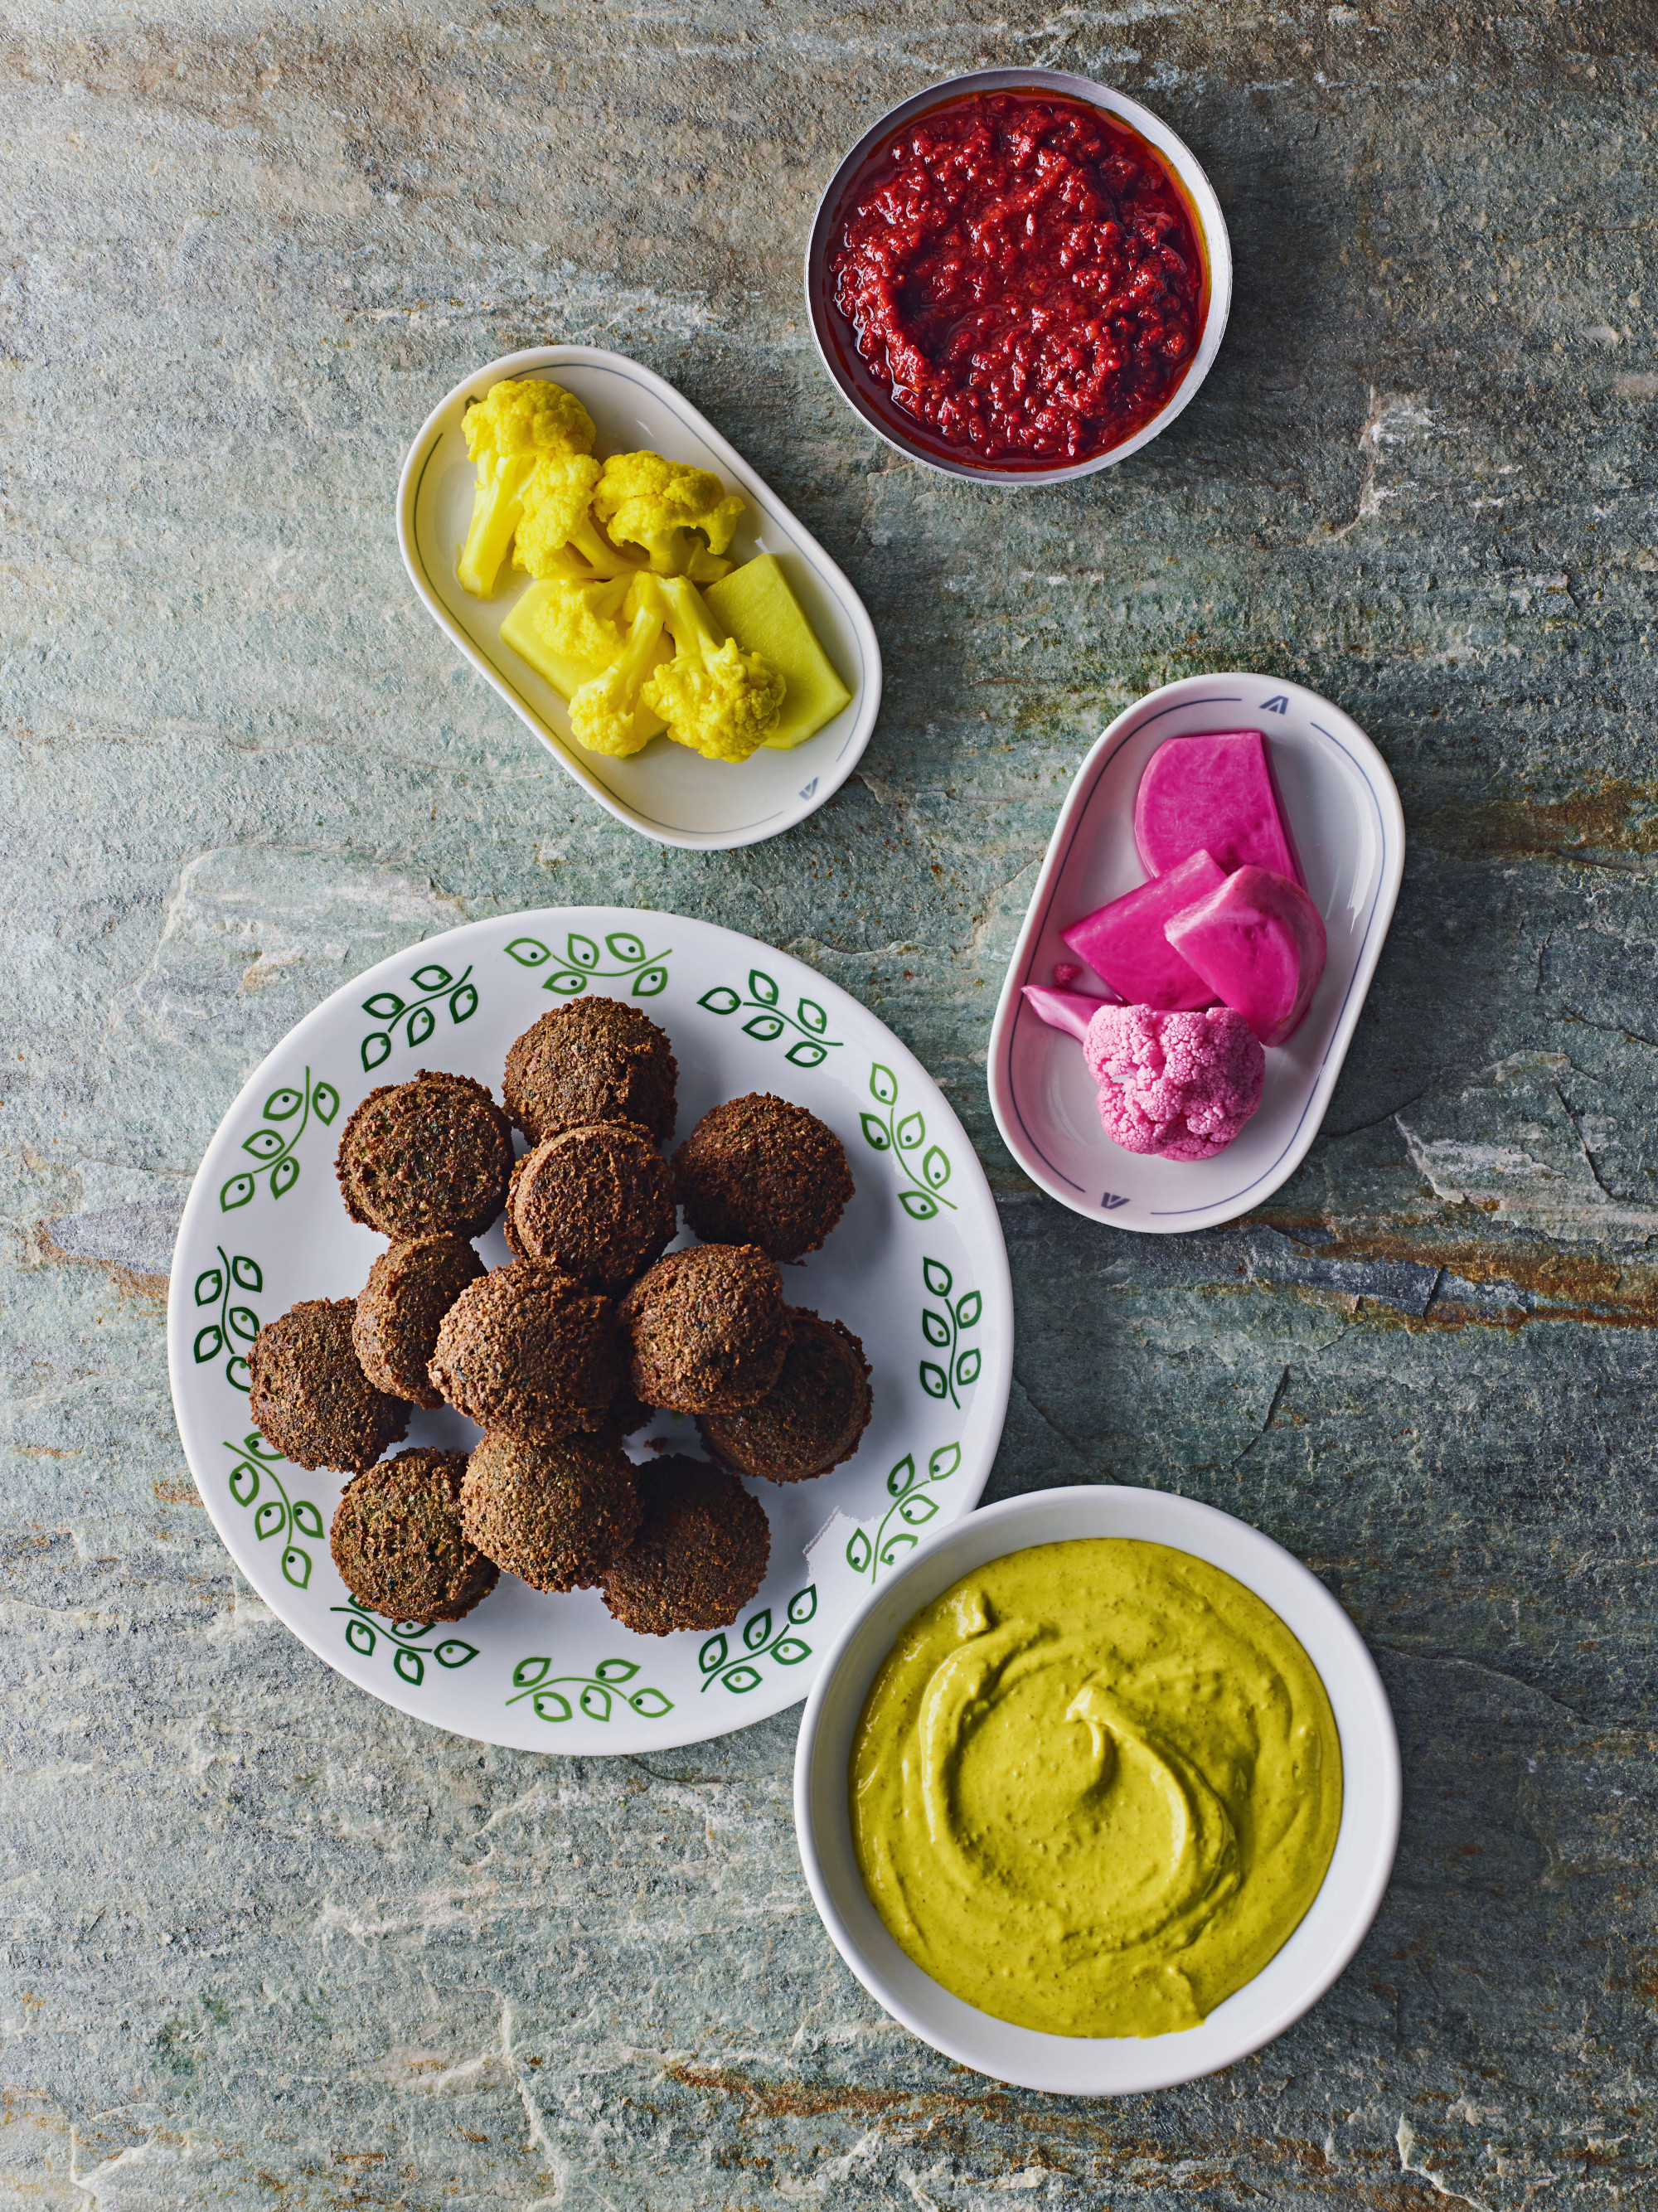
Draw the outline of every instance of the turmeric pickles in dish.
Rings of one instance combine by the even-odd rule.
[[[502,380],[466,411],[464,430],[477,472],[471,525],[457,559],[458,580],[473,596],[492,597],[511,570],[533,579],[503,621],[501,635],[568,703],[574,739],[589,750],[617,758],[638,752],[661,732],[709,759],[740,764],[762,745],[787,750],[815,732],[849,703],[850,695],[824,653],[774,556],[763,555],[738,568],[726,556],[745,504],[712,472],[646,451],[593,458],[594,425],[577,399],[555,383],[535,378]]]

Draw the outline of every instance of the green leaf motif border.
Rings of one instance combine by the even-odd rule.
[[[789,1631],[810,1623],[817,1607],[816,1584],[798,1590],[787,1602],[785,1620],[774,1629],[770,1607],[762,1607],[740,1626],[740,1649],[733,1653],[722,1630],[703,1643],[697,1656],[703,1693],[717,1680],[732,1694],[746,1694],[762,1684],[761,1662],[770,1657],[782,1666],[794,1666],[811,1656],[811,1646]]]
[[[433,1008],[446,1000],[452,1025],[458,1025],[470,1019],[478,1006],[478,992],[471,980],[473,972],[471,963],[458,977],[434,961],[415,970],[405,987],[416,995],[406,1000],[398,991],[380,990],[361,1003],[362,1010],[384,1026],[367,1034],[361,1040],[360,1054],[364,1073],[371,1073],[389,1059],[401,1029],[410,1048],[416,1048],[432,1036],[437,1018]]]
[[[756,967],[749,972],[747,997],[733,987],[723,984],[713,987],[698,999],[697,1004],[714,1015],[726,1018],[746,1010],[750,1017],[740,1024],[744,1033],[762,1042],[775,1042],[792,1029],[800,1032],[787,1047],[784,1058],[802,1069],[820,1066],[832,1049],[842,1048],[843,1041],[828,1037],[828,1012],[815,1000],[802,994],[793,1015],[783,1007],[779,983],[766,971]]]
[[[434,1646],[418,1640],[433,1633],[431,1625],[416,1621],[392,1623],[370,1611],[352,1596],[347,1605],[331,1607],[331,1613],[346,1616],[345,1639],[349,1647],[363,1657],[372,1656],[382,1638],[392,1647],[394,1672],[413,1687],[423,1683],[426,1660],[430,1657],[446,1670],[464,1667],[477,1656],[477,1648],[456,1637],[445,1637]]]
[[[226,1354],[223,1370],[227,1382],[240,1394],[246,1395],[252,1384],[245,1352],[237,1350],[236,1340],[250,1347],[262,1324],[251,1306],[231,1303],[233,1292],[238,1289],[252,1297],[263,1291],[263,1273],[258,1262],[246,1254],[228,1255],[224,1246],[217,1246],[218,1265],[198,1273],[193,1289],[196,1307],[216,1310],[216,1318],[203,1322],[193,1341],[194,1359],[198,1365],[217,1361],[222,1352]]]
[[[925,1118],[918,1109],[899,1115],[899,1083],[893,1071],[880,1062],[872,1062],[868,1089],[877,1105],[886,1108],[885,1116],[863,1110],[859,1121],[865,1141],[878,1152],[890,1152],[908,1186],[898,1190],[899,1201],[911,1218],[920,1222],[933,1218],[943,1207],[956,1212],[956,1202],[943,1193],[951,1176],[953,1166],[939,1144],[927,1145]],[[920,1173],[914,1163],[919,1158]]]
[[[962,1346],[963,1335],[976,1327],[982,1315],[982,1297],[977,1290],[969,1289],[953,1297],[954,1280],[950,1269],[938,1259],[922,1258],[923,1281],[927,1291],[938,1300],[943,1310],[924,1304],[921,1316],[922,1333],[928,1345],[944,1355],[941,1362],[921,1358],[918,1375],[923,1389],[930,1398],[950,1401],[959,1412],[963,1407],[962,1391],[970,1389],[981,1372],[981,1355],[977,1346]]]
[[[947,1481],[960,1469],[963,1455],[960,1443],[954,1442],[936,1448],[929,1457],[925,1475],[919,1472],[913,1454],[907,1454],[890,1472],[885,1487],[894,1501],[886,1510],[872,1539],[863,1527],[855,1530],[846,1547],[847,1561],[856,1575],[876,1583],[883,1567],[891,1567],[920,1540],[914,1532],[933,1518],[939,1509],[939,1500],[931,1493],[930,1486]]]
[[[322,1079],[313,1081],[309,1066],[305,1067],[303,1090],[281,1085],[265,1099],[261,1124],[242,1140],[242,1147],[258,1164],[227,1179],[219,1194],[222,1212],[229,1212],[248,1204],[254,1198],[261,1178],[269,1177],[272,1199],[280,1199],[300,1181],[299,1144],[313,1117],[325,1127],[332,1123],[342,1103],[337,1088]]]
[[[327,1534],[319,1508],[309,1499],[291,1498],[276,1468],[283,1460],[258,1432],[252,1432],[238,1445],[225,1440],[224,1448],[237,1457],[228,1479],[231,1498],[241,1509],[253,1510],[255,1538],[261,1542],[279,1537],[284,1540],[280,1565],[284,1578],[297,1589],[308,1586],[313,1565],[311,1555],[297,1540],[301,1536],[318,1542]],[[276,1494],[261,1498],[260,1492],[268,1486]]]
[[[549,968],[542,988],[568,998],[584,993],[590,981],[626,981],[630,996],[646,1000],[661,995],[669,981],[666,962],[672,957],[672,947],[658,953],[648,952],[643,939],[629,931],[610,932],[604,939],[604,952],[593,939],[574,930],[568,934],[562,957],[541,939],[525,936],[514,939],[502,949],[521,966],[529,969]],[[612,968],[601,965],[604,951],[619,964]]]
[[[609,1723],[617,1698],[644,1718],[660,1718],[673,1709],[673,1701],[648,1684],[629,1692],[624,1686],[642,1671],[641,1663],[616,1656],[600,1660],[589,1674],[550,1674],[553,1659],[544,1655],[523,1657],[513,1668],[512,1680],[516,1693],[504,1700],[508,1708],[529,1698],[537,1718],[555,1725],[574,1719],[578,1710],[587,1719]],[[575,1692],[574,1703],[566,1692]]]

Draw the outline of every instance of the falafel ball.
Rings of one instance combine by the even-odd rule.
[[[505,1570],[541,1591],[559,1592],[594,1586],[632,1539],[641,1518],[634,1469],[612,1439],[579,1437],[542,1442],[524,1441],[497,1431],[487,1434],[471,1455],[462,1492],[461,1521],[467,1539]]]
[[[731,1626],[762,1586],[768,1564],[770,1540],[766,1511],[731,1473],[680,1454],[635,1470],[642,1517],[637,1535],[603,1578],[604,1601],[614,1617],[635,1633],[662,1636],[683,1630],[708,1630]]]
[[[695,1234],[709,1243],[757,1245],[776,1261],[793,1261],[819,1248],[838,1221],[854,1188],[843,1148],[835,1134],[807,1109],[770,1094],[750,1094],[720,1104],[705,1115],[672,1157],[676,1194]]]
[[[443,1403],[428,1373],[443,1316],[466,1286],[483,1275],[485,1267],[470,1243],[446,1233],[394,1243],[374,1262],[355,1305],[352,1341],[363,1371],[372,1383],[421,1407],[434,1408]]]
[[[329,1532],[331,1552],[343,1582],[358,1603],[395,1621],[454,1621],[464,1618],[496,1584],[500,1569],[465,1536],[461,1521],[462,1486],[468,1462],[466,1454],[418,1447],[367,1469],[346,1487]]]
[[[562,1128],[599,1121],[631,1120],[659,1143],[671,1134],[676,1113],[677,1065],[667,1035],[638,1009],[616,999],[588,994],[547,1012],[514,1042],[507,1055],[502,1088],[507,1112],[533,1145]]]
[[[364,1373],[353,1345],[354,1299],[301,1301],[259,1330],[249,1351],[250,1405],[254,1425],[286,1459],[308,1470],[324,1468],[357,1473],[374,1465],[388,1446],[407,1434],[409,1405],[377,1388]]]
[[[666,1254],[626,1293],[618,1311],[631,1348],[631,1382],[637,1397],[647,1406],[692,1413],[725,1412],[752,1405],[769,1390],[780,1371],[791,1331],[777,1264],[756,1246],[701,1244]]]
[[[658,1258],[677,1232],[677,1218],[668,1166],[646,1131],[633,1122],[580,1123],[546,1137],[519,1162],[513,1173],[507,1200],[506,1230],[508,1244],[519,1256],[542,1258],[605,1291],[622,1291]]]
[[[696,1425],[711,1455],[741,1474],[786,1484],[817,1477],[853,1455],[871,1416],[872,1399],[861,1341],[837,1321],[824,1321],[809,1310],[790,1309],[793,1335],[778,1380],[764,1398],[745,1410],[701,1417]]]
[[[355,1110],[343,1129],[337,1157],[337,1173],[349,1217],[395,1240],[446,1233],[471,1240],[488,1229],[501,1212],[513,1161],[511,1125],[485,1086],[464,1075],[421,1070],[410,1082],[374,1090]]]
[[[519,1260],[469,1285],[443,1316],[428,1371],[431,1382],[446,1401],[485,1429],[499,1430],[521,1438],[547,1438],[601,1429],[623,1370],[623,1352],[613,1303],[543,1260]]]

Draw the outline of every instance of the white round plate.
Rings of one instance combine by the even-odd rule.
[[[1402,878],[1405,842],[1402,808],[1389,770],[1373,743],[1342,710],[1298,684],[1257,674],[1233,672],[1185,679],[1151,693],[1116,719],[1088,753],[1065,800],[1000,995],[990,1044],[987,1081],[999,1133],[1025,1174],[1064,1205],[1090,1218],[1140,1233],[1184,1233],[1223,1224],[1260,1204],[1295,1171],[1312,1143],[1327,1108],[1384,943]],[[1096,1087],[1076,1040],[1043,1023],[1021,995],[1023,984],[1052,984],[1054,963],[1075,960],[1060,932],[1145,880],[1132,829],[1135,793],[1150,757],[1166,738],[1239,728],[1264,732],[1312,897],[1325,921],[1327,965],[1306,1018],[1285,1046],[1268,1050],[1262,1104],[1233,1144],[1208,1161],[1185,1164],[1127,1152],[1107,1138],[1099,1121]],[[1102,988],[1085,968],[1078,990]]]
[[[444,398],[422,426],[404,465],[397,500],[398,540],[405,565],[422,603],[468,661],[488,680],[568,774],[614,817],[656,842],[700,849],[730,849],[774,837],[815,811],[841,786],[860,757],[877,720],[882,690],[882,659],[871,619],[852,586],[828,553],[706,418],[658,374],[625,356],[599,348],[554,345],[525,350],[481,367]],[[824,650],[852,695],[848,706],[811,738],[787,750],[762,747],[744,764],[714,763],[661,735],[630,758],[610,759],[574,742],[565,702],[500,637],[501,625],[530,580],[508,568],[495,597],[480,601],[461,589],[454,568],[471,517],[475,473],[460,426],[468,404],[505,377],[547,376],[571,391],[594,420],[598,455],[644,449],[715,471],[749,501],[729,552],[738,564],[766,552],[776,556]]]
[[[184,1212],[171,1279],[167,1337],[173,1401],[187,1457],[214,1524],[252,1587],[314,1652],[366,1691],[439,1727],[503,1746],[590,1754],[665,1748],[726,1733],[790,1706],[811,1687],[828,1643],[926,1528],[968,1513],[982,1492],[1002,1427],[1011,1370],[1012,1316],[1006,1252],[984,1174],[950,1105],[913,1055],[857,1000],[796,960],[714,924],[655,912],[575,907],[493,918],[423,941],[341,988],[295,1027],[246,1084],[210,1146]],[[333,1169],[344,1121],[370,1090],[430,1068],[467,1073],[499,1092],[507,1048],[541,1014],[585,991],[636,1003],[670,1035],[679,1067],[678,1135],[724,1098],[768,1090],[811,1109],[844,1144],[857,1192],[822,1251],[783,1272],[786,1298],[843,1322],[862,1339],[872,1370],[873,1415],[856,1457],[815,1482],[749,1486],[767,1508],[773,1541],[767,1583],[732,1628],[713,1635],[636,1638],[612,1620],[596,1591],[549,1597],[507,1574],[478,1608],[452,1626],[390,1622],[355,1607],[333,1567],[326,1534],[346,1478],[291,1467],[252,1431],[245,1354],[256,1328],[301,1299],[355,1296],[385,1241],[346,1217]],[[468,1449],[479,1431],[450,1409],[414,1413],[406,1443]],[[641,1459],[654,1437],[701,1456],[691,1421],[661,1414],[632,1443]],[[491,1267],[509,1258],[499,1226],[478,1243]]]
[[[809,1886],[829,1933],[853,1972],[890,2015],[950,2058],[997,2079],[1054,2094],[1118,2096],[1162,2090],[1232,2064],[1285,2030],[1330,1987],[1357,1949],[1385,1894],[1399,1832],[1402,1785],[1397,1738],[1386,1693],[1363,1641],[1334,1599],[1290,1553],[1245,1522],[1196,1502],[1139,1488],[1086,1486],[1035,1492],[993,1505],[928,1540],[867,1601],[830,1652],[808,1702],[798,1739],[794,1786],[796,1828]],[[1181,1549],[1225,1571],[1264,1601],[1297,1638],[1323,1680],[1339,1732],[1343,1764],[1343,1811],[1332,1863],[1309,1912],[1269,1965],[1194,2028],[1150,2038],[1078,2038],[1042,2033],[999,2021],[946,1991],[897,1947],[869,1897],[856,1864],[847,1807],[847,1771],[856,1725],[873,1678],[906,1621],[962,1577],[989,1561],[1036,1545],[1090,1538],[1131,1538]]]

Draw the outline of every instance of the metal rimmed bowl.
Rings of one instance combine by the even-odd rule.
[[[1066,72],[1041,69],[981,70],[940,82],[899,103],[872,125],[843,157],[819,201],[805,258],[806,301],[814,337],[825,368],[851,409],[890,446],[927,467],[955,477],[1017,489],[1067,483],[1114,465],[1145,447],[1174,420],[1196,396],[1218,351],[1230,313],[1233,270],[1229,236],[1218,200],[1197,158],[1168,125],[1145,107],[1113,88]],[[851,184],[887,137],[922,112],[972,93],[999,91],[1051,93],[1095,106],[1139,136],[1157,154],[1181,191],[1206,263],[1202,326],[1198,352],[1185,376],[1163,408],[1137,432],[1107,451],[1081,462],[1050,467],[986,464],[976,458],[956,457],[918,422],[913,435],[872,398],[873,380],[860,368],[849,325],[833,303],[828,263],[833,230]]]
[[[1128,1486],[1083,1486],[1034,1492],[981,1510],[917,1545],[874,1589],[833,1645],[808,1698],[798,1739],[793,1792],[797,1837],[810,1889],[830,1937],[860,1984],[894,2019],[950,2058],[997,2080],[1060,2095],[1115,2096],[1165,2089],[1230,2065],[1284,2032],[1325,1993],[1351,1960],[1376,1914],[1388,1885],[1400,1823],[1401,1780],[1398,1741],[1385,1690],[1362,1638],[1333,1596],[1309,1570],[1265,1534],[1229,1515],[1192,1500]],[[849,1808],[848,1765],[859,1719],[873,1680],[907,1621],[963,1577],[993,1560],[1035,1546],[1090,1538],[1126,1538],[1166,1545],[1221,1568],[1266,1603],[1297,1639],[1321,1679],[1340,1735],[1344,1805],[1333,1855],[1314,1903],[1276,1955],[1196,2027],[1142,2039],[1077,2037],[1042,2033],[1000,2021],[944,1990],[898,1947],[868,1895],[856,1861]]]

